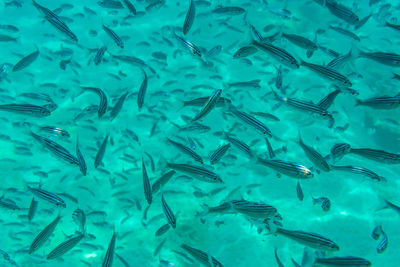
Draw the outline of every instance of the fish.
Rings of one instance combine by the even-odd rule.
[[[220,161],[221,158],[223,157],[230,147],[231,144],[230,143],[219,146],[210,156],[210,162],[212,165],[215,164]]]
[[[257,130],[261,132],[263,134],[269,137],[272,137],[272,133],[270,129],[260,121],[251,115],[244,112],[238,110],[232,106],[229,109],[230,112],[238,118],[247,124],[253,127]]]
[[[306,67],[312,71],[318,74],[324,78],[331,81],[336,82],[344,86],[348,86],[350,87],[352,86],[352,82],[344,75],[332,69],[325,66],[306,62],[305,61],[301,61],[299,65],[304,66]]]
[[[341,66],[352,58],[352,49],[350,49],[350,50],[347,54],[339,56],[330,61],[326,66],[327,67],[331,69],[339,69]]]
[[[225,134],[227,141],[245,153],[251,158],[253,157],[253,153],[250,148],[247,144],[227,134]]]
[[[207,102],[209,98],[209,96],[205,97],[201,97],[190,100],[184,101],[183,106],[183,107],[190,106],[204,106]],[[230,100],[227,98],[220,96],[216,102],[215,107],[223,107],[226,105],[227,105],[231,104],[231,100]]]
[[[317,104],[319,106],[327,110],[332,105],[338,94],[342,92],[340,89],[336,89],[336,90],[330,93],[319,101]]]
[[[63,21],[59,18],[46,16],[45,18],[56,28],[61,32],[68,36],[70,39],[76,42],[78,42],[78,38],[77,37]]]
[[[310,160],[316,166],[322,170],[328,172],[331,170],[330,166],[322,155],[312,147],[305,144],[302,139],[300,133],[299,134],[299,143],[306,155]]]
[[[230,205],[233,210],[240,213],[252,218],[260,219],[264,219],[278,215],[278,212],[276,208],[270,205],[263,203],[253,202],[242,199],[240,200],[233,200],[229,202]]]
[[[223,265],[216,259],[207,253],[203,251],[190,246],[185,244],[181,244],[181,248],[182,248],[186,251],[193,257],[198,261],[204,265],[214,267],[223,267]]]
[[[124,48],[124,43],[122,39],[110,28],[106,26],[103,24],[102,26],[104,31],[109,35],[120,48]]]
[[[35,188],[28,186],[27,185],[28,190],[32,193],[37,197],[41,199],[45,200],[57,206],[62,206],[60,207],[66,208],[66,204],[64,200],[56,194],[48,191],[41,188]]]
[[[80,170],[84,177],[87,173],[87,166],[84,158],[82,153],[81,152],[79,148],[79,139],[77,135],[76,150],[76,152],[78,163]]]
[[[328,118],[329,120],[333,120],[333,116],[332,115],[329,111],[322,107],[311,102],[293,98],[283,97],[282,100],[290,106],[300,110],[312,113],[317,114],[324,118]]]
[[[327,8],[328,8],[331,13],[338,18],[342,19],[343,20],[350,24],[354,25],[359,23],[359,17],[350,9],[334,0],[315,0],[315,1],[319,2]]]
[[[174,36],[183,47],[189,50],[191,54],[196,56],[201,57],[202,55],[201,51],[196,45],[189,41],[175,34]]]
[[[30,254],[34,253],[37,250],[45,243],[52,234],[53,233],[61,218],[61,217],[59,214],[55,219],[42,230],[35,238],[31,244],[28,253]]]
[[[277,228],[277,229],[276,233],[282,235],[299,243],[304,245],[318,250],[327,251],[337,251],[339,250],[339,246],[333,241],[321,235],[315,233],[299,231],[295,230],[289,230],[281,228]]]
[[[235,6],[220,6],[211,11],[215,14],[220,14],[233,16],[236,15],[240,15],[246,12],[243,8]]]
[[[78,159],[73,155],[66,149],[59,144],[49,139],[31,132],[30,135],[38,141],[54,154],[56,156],[71,164],[79,165]]]
[[[39,55],[39,50],[37,50],[33,52],[26,56],[25,56],[21,59],[13,66],[12,71],[13,72],[19,71],[27,67],[33,63],[37,58]]]
[[[165,200],[164,195],[163,193],[161,198],[162,202],[162,208],[165,215],[169,224],[170,224],[173,229],[177,228],[176,227],[176,218],[174,214],[169,206]]]
[[[74,221],[78,226],[81,233],[84,233],[85,231],[86,220],[86,216],[84,212],[84,211],[79,208],[75,209],[72,215],[72,217]]]
[[[103,46],[97,50],[94,60],[95,65],[99,65],[100,64],[107,49],[107,47],[105,46]]]
[[[331,204],[330,200],[326,197],[322,197],[316,198],[313,197],[313,202],[314,206],[316,204],[320,204],[322,209],[326,212],[330,210]]]
[[[110,116],[111,120],[115,119],[115,118],[120,112],[122,108],[126,98],[127,97],[129,92],[127,92],[121,96],[120,97],[113,107],[110,113]]]
[[[167,232],[171,227],[169,223],[163,225],[156,231],[155,236],[161,236]]]
[[[194,175],[197,178],[203,181],[211,183],[223,183],[223,182],[219,175],[212,171],[203,167],[194,165],[186,164],[171,163],[167,162],[167,167],[190,175]]]
[[[100,102],[98,108],[98,117],[100,118],[104,115],[107,110],[107,97],[103,90],[99,89],[101,88],[91,87],[82,87],[81,85],[81,88],[85,91],[91,91],[96,93],[100,98]]]
[[[115,251],[116,239],[116,234],[114,230],[112,237],[110,241],[105,255],[102,263],[102,267],[111,267],[113,263]]]
[[[203,160],[202,160],[201,156],[200,156],[194,151],[190,148],[182,144],[172,140],[168,138],[167,137],[167,141],[173,145],[175,147],[184,153],[188,155],[194,159],[196,161],[202,164],[203,164]]]
[[[299,63],[298,62],[290,53],[283,49],[273,45],[271,43],[267,42],[261,42],[254,40],[253,40],[251,44],[257,48],[267,53],[276,59],[281,63],[285,64],[288,66],[296,69],[300,67]]]
[[[267,148],[268,152],[269,159],[273,159],[275,157],[275,153],[268,138],[265,138]]]
[[[387,152],[382,150],[366,148],[351,148],[349,152],[368,159],[383,163],[390,164],[399,164],[400,162],[400,154],[398,154]]]
[[[186,35],[190,30],[193,24],[195,16],[196,16],[196,12],[195,3],[192,1],[194,0],[190,0],[190,3],[189,8],[186,14],[185,20],[184,21],[183,30],[183,34]]]
[[[33,219],[36,213],[36,212],[38,205],[38,201],[36,201],[33,197],[32,199],[29,207],[28,214],[28,220],[30,223]]]
[[[259,84],[261,80],[260,79],[257,79],[253,80],[241,82],[228,83],[227,85],[229,88],[234,87],[246,87],[257,88],[261,88],[260,84]]]
[[[297,181],[296,189],[297,197],[300,201],[303,201],[304,197],[303,189],[301,189],[300,181]]]
[[[204,117],[211,112],[211,110],[215,107],[218,100],[222,93],[222,91],[221,89],[217,89],[211,94],[207,101],[202,108],[195,116],[191,121],[194,122]]]
[[[16,42],[17,40],[18,39],[7,35],[1,34],[0,35],[0,42]]]
[[[373,60],[382,64],[395,67],[400,65],[400,56],[399,54],[384,52],[366,52],[360,51],[358,57],[363,58],[367,58]]]
[[[384,177],[380,176],[374,172],[368,169],[363,167],[353,166],[337,166],[333,165],[331,166],[333,170],[337,170],[350,172],[356,174],[360,174],[374,180],[380,181],[384,181],[386,180]]]
[[[316,258],[314,263],[319,265],[328,266],[370,266],[372,265],[370,261],[366,259],[358,257],[350,256],[347,256],[343,257],[336,257],[322,258],[318,257]]]
[[[101,146],[100,146],[95,158],[94,167],[97,168],[102,162],[104,156],[108,141],[109,137],[109,135],[107,134],[102,143]]]
[[[282,71],[282,67],[283,66],[279,65],[279,68],[275,67],[277,71],[277,75],[275,79],[275,87],[279,90],[283,89],[282,88],[283,78]]]
[[[84,237],[84,234],[80,233],[79,234],[73,237],[68,239],[57,246],[48,254],[46,258],[47,260],[51,260],[62,256],[70,250],[74,248]]]
[[[334,160],[338,160],[340,159],[345,155],[351,152],[351,147],[349,144],[345,143],[338,143],[334,145],[333,145],[330,151],[330,155],[329,156]]]
[[[314,175],[311,170],[310,170],[306,167],[300,164],[281,160],[278,159],[268,160],[258,157],[258,163],[259,163],[265,166],[273,169],[283,174],[294,178],[305,179],[313,178]]]
[[[302,48],[309,50],[314,51],[318,49],[318,46],[312,41],[302,36],[294,34],[289,34],[282,32],[282,36],[294,44]]]
[[[137,14],[137,11],[133,4],[128,0],[123,0],[123,1],[125,5],[132,14],[135,15]]]
[[[19,208],[16,203],[11,199],[4,198],[4,196],[1,196],[0,199],[0,206],[8,209],[15,210],[20,210],[20,206]]]
[[[361,40],[356,34],[348,30],[343,28],[330,25],[329,24],[329,28],[345,36],[347,36],[351,38],[360,42]]]
[[[383,226],[379,225],[375,227],[372,232],[371,236],[374,240],[378,240],[384,232],[383,233],[382,227]]]
[[[237,59],[238,58],[244,58],[252,55],[256,53],[259,50],[256,47],[252,46],[244,46],[240,48],[234,53],[233,58]]]
[[[145,164],[142,158],[142,173],[143,181],[144,191],[145,197],[149,205],[151,205],[152,201],[152,188],[151,188],[149,179],[146,168]]]
[[[96,3],[102,7],[107,8],[122,9],[123,7],[122,3],[118,0],[102,0],[104,1],[100,1]]]
[[[383,253],[386,249],[388,245],[388,238],[386,234],[384,233],[383,233],[381,241],[379,242],[376,249],[379,254]]]
[[[28,104],[3,104],[1,105],[0,106],[0,111],[4,111],[14,113],[31,116],[36,117],[46,117],[51,115],[51,111],[46,108],[47,107]]]
[[[275,246],[274,252],[275,258],[279,267],[284,267],[283,263],[281,261],[278,256],[277,252],[277,248]]]
[[[70,137],[70,136],[69,132],[65,130],[58,127],[52,126],[40,126],[39,129],[41,131],[47,132],[47,133],[59,135],[65,137]]]
[[[139,110],[143,107],[145,95],[146,95],[147,88],[148,84],[148,80],[146,72],[142,69],[143,75],[144,73],[144,78],[140,87],[139,90],[137,98],[137,103]]]
[[[165,173],[157,180],[153,183],[152,188],[152,193],[153,195],[158,192],[161,188],[162,187],[169,181],[176,172],[173,170],[172,170]]]
[[[363,100],[357,99],[356,102],[357,100],[356,106],[366,106],[375,109],[391,109],[398,108],[400,105],[400,94],[398,94],[394,96],[383,96],[375,97]]]

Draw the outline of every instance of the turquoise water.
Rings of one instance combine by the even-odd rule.
[[[399,220],[398,174],[400,169],[398,73],[399,2],[363,0],[214,1],[153,1],[147,0],[95,1],[5,0],[1,2],[0,37],[1,70],[0,79],[0,173],[2,178],[0,206],[1,212],[0,266],[283,266],[297,266],[342,266],[336,258],[336,265],[322,265],[325,258],[356,256],[360,266],[398,266]],[[209,160],[215,150],[225,144],[227,149],[219,160]],[[172,171],[172,177],[153,192],[161,176]],[[336,154],[331,152],[336,143],[346,150]],[[56,249],[65,240],[64,250]]]

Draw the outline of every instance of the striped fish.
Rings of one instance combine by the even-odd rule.
[[[374,180],[380,181],[384,181],[386,180],[385,178],[380,176],[374,172],[368,169],[363,167],[353,166],[335,166],[333,165],[331,166],[333,170],[337,170],[350,172],[355,174],[359,174],[370,178]]]
[[[36,51],[26,56],[21,59],[14,65],[12,70],[13,72],[21,70],[27,67],[35,61],[39,55],[39,50]]]
[[[102,263],[102,267],[111,267],[113,263],[115,251],[116,238],[116,234],[115,231],[114,231],[107,250]]]
[[[181,247],[185,250],[193,257],[202,264],[206,266],[213,267],[223,267],[223,265],[217,260],[216,259],[205,252],[195,248],[189,246],[185,244],[182,244]]]
[[[372,160],[388,164],[400,164],[400,154],[396,154],[388,152],[382,150],[365,148],[358,148],[360,149],[351,148],[349,152],[363,157]]]
[[[152,188],[151,188],[149,179],[146,168],[145,164],[142,158],[142,171],[143,181],[144,191],[145,197],[149,205],[152,203]]]
[[[261,42],[254,40],[253,39],[252,43],[255,47],[269,54],[280,62],[285,64],[288,66],[295,68],[299,68],[299,64],[297,60],[290,54],[285,50],[281,48],[275,46],[268,42]]]
[[[359,18],[353,11],[339,3],[335,0],[322,0],[323,4],[328,8],[333,15],[349,23],[354,25],[359,23]],[[318,1],[322,2],[320,0],[318,0]]]
[[[299,143],[306,155],[310,160],[314,164],[319,168],[326,172],[330,171],[330,166],[322,155],[312,147],[305,144],[302,139],[300,133],[299,134]]]
[[[217,174],[212,171],[200,166],[191,165],[189,164],[185,164],[167,163],[167,167],[190,175],[194,175],[195,177],[196,178],[206,182],[215,183],[223,183],[223,182],[219,175]]]
[[[281,228],[277,228],[277,232],[275,233],[282,235],[299,243],[312,248],[325,251],[335,251],[339,250],[339,246],[333,241],[325,237],[318,234],[308,232],[298,231],[289,230]]]
[[[40,188],[33,188],[29,186],[27,186],[28,190],[32,193],[37,197],[41,199],[45,200],[51,203],[57,205],[55,206],[60,206],[66,208],[66,204],[65,201],[56,194],[50,192],[42,189]]]
[[[202,97],[186,101],[184,101],[183,107],[190,106],[204,106],[207,102],[209,98],[209,96],[207,97]],[[231,104],[231,100],[228,99],[224,97],[219,97],[215,105],[217,107],[223,107],[228,104],[228,105]]]
[[[215,106],[218,100],[221,95],[222,91],[221,89],[218,89],[214,91],[200,111],[191,121],[193,122],[198,120],[202,118],[208,114]]]
[[[200,156],[194,151],[190,148],[184,145],[174,141],[168,138],[167,137],[167,141],[184,153],[188,155],[194,159],[194,160],[203,164],[203,160],[202,160],[201,156]]]
[[[198,47],[191,42],[175,34],[175,37],[182,46],[189,50],[191,54],[196,56],[201,57],[202,56],[201,51]]]
[[[137,98],[137,103],[139,110],[141,109],[144,103],[144,99],[146,94],[148,82],[148,80],[146,72],[142,69],[144,76],[144,78],[139,90],[139,92]]]
[[[263,134],[268,135],[266,136],[272,137],[272,133],[270,129],[260,121],[251,115],[244,112],[240,111],[235,108],[231,106],[228,110],[238,118],[247,124],[253,127],[259,131]]]
[[[42,106],[33,105],[29,104],[4,104],[0,105],[0,110],[15,113],[26,115],[28,115],[38,117],[43,117],[51,115],[51,111],[46,108]]]
[[[388,65],[391,66],[399,66],[400,64],[400,54],[391,53],[383,52],[366,52],[360,51],[359,56],[360,57],[371,59],[382,64]]]
[[[118,100],[117,102],[112,109],[110,113],[111,120],[112,120],[118,115],[121,110],[127,96],[129,92],[127,92],[121,96]]]
[[[297,99],[284,97],[283,100],[285,102],[289,105],[300,110],[317,114],[323,117],[324,117],[328,118],[332,120],[333,118],[331,113],[322,107],[319,106],[311,102],[307,101],[299,100]]]
[[[210,158],[210,163],[213,164],[217,163],[223,157],[230,147],[231,144],[230,143],[219,146],[211,155]]]
[[[351,38],[355,40],[360,42],[361,40],[356,34],[348,30],[343,28],[330,25],[329,24],[329,28],[343,35]]]
[[[333,103],[338,94],[342,92],[340,91],[342,90],[338,89],[330,93],[319,101],[317,104],[319,106],[327,110]]]
[[[311,178],[314,176],[312,172],[306,167],[300,164],[284,161],[276,159],[274,160],[268,160],[260,158],[258,158],[258,162],[265,166],[266,166],[279,172],[283,174],[294,178],[307,179]]]
[[[102,162],[105,152],[106,149],[109,136],[108,134],[107,134],[102,143],[97,153],[95,158],[94,167],[97,168]]]
[[[80,170],[83,175],[86,176],[87,172],[87,166],[82,153],[81,152],[79,148],[79,138],[77,137],[76,149],[76,153],[79,167],[80,167]]]
[[[42,144],[48,149],[55,155],[71,164],[74,164],[79,165],[79,160],[63,147],[57,143],[47,138],[38,135],[32,132],[29,134]]]
[[[105,53],[107,49],[107,48],[108,47],[104,46],[100,48],[99,48],[95,56],[94,61],[95,65],[96,65],[100,64]]]
[[[352,267],[359,266],[371,266],[371,262],[365,259],[359,257],[347,256],[345,257],[340,257],[320,258],[316,258],[314,263],[319,265],[328,266],[354,266]]]
[[[262,203],[253,202],[245,200],[232,200],[231,202],[230,200],[231,207],[236,211],[250,217],[255,218],[263,219],[276,216],[278,214],[276,208],[272,206]]]
[[[104,31],[109,35],[120,48],[124,48],[124,44],[122,39],[111,29],[103,24],[102,26]]]
[[[335,58],[325,66],[331,69],[337,69],[341,67],[345,62],[349,61],[352,57],[352,50],[351,50],[347,53],[349,54],[342,55]]]
[[[265,138],[267,148],[268,152],[269,159],[273,159],[275,157],[275,153],[272,147],[268,138]]]
[[[123,1],[125,5],[128,9],[133,15],[136,15],[137,12],[136,9],[132,3],[128,0],[123,0]]]
[[[65,130],[58,127],[52,126],[42,126],[38,129],[41,131],[48,132],[46,133],[54,134],[66,137],[70,137],[70,134]]]
[[[227,134],[225,134],[226,139],[233,145],[245,153],[251,158],[253,157],[253,153],[248,145],[241,141],[235,138],[230,136]]]
[[[332,81],[337,82],[342,85],[351,87],[352,85],[351,81],[345,76],[336,71],[325,66],[321,65],[314,64],[303,61],[300,62],[301,66],[304,66],[318,74],[327,79]]]
[[[171,209],[168,205],[166,201],[165,202],[164,194],[162,194],[162,205],[163,211],[166,217],[169,224],[175,229],[176,227],[176,219]]]
[[[340,143],[333,145],[330,151],[330,157],[334,160],[338,160],[342,158],[345,154],[350,153],[351,147],[349,144],[345,143]]]
[[[186,35],[190,30],[193,24],[196,12],[195,5],[196,4],[192,1],[194,0],[190,0],[190,5],[186,15],[183,27],[183,34]]]
[[[77,37],[64,22],[59,19],[57,19],[53,17],[46,17],[47,20],[56,28],[61,32],[68,36],[70,39],[76,42],[78,41],[78,39]]]
[[[154,182],[152,186],[152,193],[153,195],[158,192],[161,188],[162,187],[169,181],[176,172],[173,170],[171,170],[162,175],[159,179]]]
[[[211,13],[220,14],[231,15],[231,16],[235,15],[239,15],[244,13],[246,12],[245,9],[242,8],[237,6],[220,6],[211,11],[213,12]]]
[[[95,92],[100,98],[100,103],[98,107],[98,117],[101,118],[105,113],[107,109],[107,98],[104,92],[104,91],[99,88],[93,87],[82,87],[82,86],[80,87],[84,90],[87,90]]]
[[[37,209],[38,205],[38,201],[36,201],[33,197],[32,199],[29,207],[28,214],[28,220],[30,223],[33,219]]]
[[[79,234],[63,242],[57,246],[50,252],[46,258],[48,260],[54,259],[62,256],[70,250],[74,248],[84,237],[84,234],[80,233]]]
[[[318,46],[312,41],[302,36],[294,34],[290,34],[282,33],[282,36],[294,44],[302,48],[309,50],[314,51],[318,49]]]
[[[356,105],[359,106],[365,106],[370,107],[376,109],[391,109],[398,108],[400,105],[400,94],[398,94],[394,96],[383,96],[370,98],[365,100],[361,100],[357,99],[357,101]]]
[[[48,239],[51,236],[55,229],[61,218],[61,217],[59,214],[55,219],[40,232],[35,238],[30,246],[28,253],[31,254],[33,253],[41,247]]]
[[[379,254],[384,252],[386,250],[388,243],[388,238],[386,234],[384,233],[383,233],[381,241],[379,242],[376,249]]]

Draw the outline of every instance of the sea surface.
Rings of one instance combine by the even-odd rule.
[[[0,6],[0,266],[123,266],[167,267],[186,266],[268,267],[273,266],[399,266],[400,232],[400,89],[400,2],[395,0],[215,0],[2,0]]]

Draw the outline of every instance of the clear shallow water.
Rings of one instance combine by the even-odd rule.
[[[48,101],[27,97],[24,93],[45,93],[58,105],[49,117],[0,111],[1,135],[0,171],[3,200],[14,201],[19,209],[1,208],[0,222],[3,235],[0,246],[13,260],[1,259],[0,266],[12,266],[13,261],[20,266],[98,266],[102,264],[114,229],[117,234],[115,252],[131,266],[159,266],[162,259],[180,266],[200,266],[199,262],[187,260],[175,251],[184,252],[180,244],[186,244],[210,254],[225,266],[276,266],[274,247],[284,266],[292,266],[291,257],[300,264],[305,246],[280,235],[268,235],[262,220],[255,221],[240,213],[206,215],[206,209],[228,201],[241,199],[273,205],[282,217],[282,228],[317,233],[335,242],[341,250],[317,255],[321,257],[356,256],[369,260],[373,266],[397,266],[398,215],[394,209],[382,209],[385,199],[398,204],[398,165],[366,159],[351,153],[329,164],[364,167],[387,179],[379,182],[365,176],[336,170],[320,171],[306,155],[298,142],[299,131],[304,142],[325,157],[335,143],[348,143],[354,148],[371,148],[399,154],[398,109],[376,109],[362,105],[356,106],[356,99],[396,95],[399,81],[392,78],[398,68],[357,56],[362,52],[396,52],[399,31],[384,25],[386,21],[397,25],[398,5],[395,1],[340,1],[362,19],[371,14],[369,19],[362,27],[335,16],[328,9],[313,1],[237,1],[195,1],[196,13],[192,27],[184,38],[198,47],[202,56],[193,55],[173,34],[183,37],[182,28],[190,1],[171,1],[151,9],[149,1],[132,1],[138,12],[134,16],[122,3],[122,8],[107,8],[94,1],[37,1],[40,5],[54,11],[76,36],[77,42],[54,27],[31,1],[8,1],[1,5],[0,41],[3,68],[0,87],[0,104],[16,104],[47,105]],[[334,118],[334,126],[320,116],[291,107],[271,93],[271,88],[281,97],[300,99],[316,103],[335,90],[336,81],[327,80],[304,66],[293,68],[262,51],[244,58],[232,57],[238,49],[251,43],[250,24],[265,37],[276,35],[272,43],[297,59],[324,66],[334,58],[323,51],[323,46],[344,55],[352,50],[352,57],[336,70],[348,78],[359,95],[354,95],[343,89],[328,110]],[[266,136],[233,115],[228,106],[218,106],[197,122],[209,127],[208,131],[188,130],[183,127],[197,125],[190,122],[203,106],[183,106],[183,101],[212,95],[216,89],[222,89],[221,97],[229,99],[234,107],[245,113],[260,112],[274,114],[280,121],[259,115],[253,115],[271,130],[273,137],[269,139],[277,159],[301,164],[311,169],[315,177],[300,180],[305,199],[301,202],[296,195],[296,180],[258,163],[256,157],[268,159]],[[195,141],[195,150],[203,159],[205,168],[218,174],[224,183],[210,183],[187,177],[179,170],[160,191],[152,195],[152,202],[145,217],[147,203],[144,192],[142,165],[143,158],[151,186],[163,174],[170,170],[166,162],[201,165],[168,142],[167,137],[189,147],[188,136]],[[86,237],[65,255],[53,260],[45,260],[51,250],[79,230],[71,215],[79,207],[86,215]],[[87,166],[87,175],[83,176],[77,164],[70,164],[56,156],[30,135],[31,131],[60,144],[75,157],[77,139]],[[61,196],[67,206],[63,208],[36,197],[39,207],[30,223],[27,216],[33,195],[26,186],[37,187]],[[219,145],[229,143],[224,132],[249,145],[253,156],[249,156],[233,144],[218,163],[211,165],[208,157]],[[31,256],[28,252],[34,239],[59,213],[62,217],[50,238]],[[281,32],[302,35],[320,46],[309,59],[306,50],[281,37]],[[176,219],[176,227],[158,238],[155,232],[167,222],[161,203],[161,190]],[[102,88],[108,100],[108,108],[100,119],[96,107],[86,108],[100,103],[100,97],[91,91],[82,91],[81,86]],[[379,241],[371,237],[372,230],[380,224],[389,241],[387,249],[380,253],[376,251]],[[12,71],[18,60],[38,50],[40,54],[22,70]],[[149,79],[142,109],[138,108],[137,99],[144,77],[143,70]],[[93,162],[106,135],[110,136],[101,163],[96,169]],[[39,126],[56,126],[69,132],[69,138],[40,130]],[[112,29],[123,40],[124,48],[119,47],[102,28],[102,24]],[[330,211],[323,211],[320,205],[313,204],[313,197],[327,197],[331,203]],[[118,115],[111,121],[112,108],[126,91],[127,96]],[[330,26],[340,27],[358,35],[360,42],[335,31]],[[240,7],[246,11],[224,12],[215,10],[219,5]],[[104,46],[108,47],[100,64],[93,63],[97,50]],[[283,87],[276,89],[276,75],[282,65]],[[137,57],[128,63],[115,55]],[[112,266],[125,266],[116,255]],[[232,83],[253,81],[252,86]],[[165,242],[156,254],[156,247]]]

